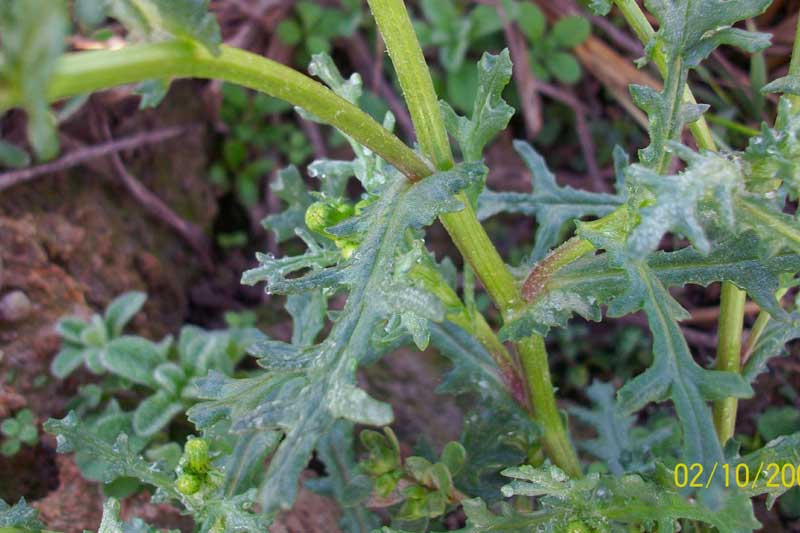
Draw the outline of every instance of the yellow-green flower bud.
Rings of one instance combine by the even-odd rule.
[[[583,522],[579,520],[575,520],[566,525],[565,533],[591,533],[591,529]]]
[[[349,259],[358,247],[359,243],[350,240],[342,239],[338,239],[334,241],[335,245],[339,248],[344,259]]]
[[[184,450],[184,455],[187,461],[188,468],[191,472],[201,474],[207,472],[209,468],[209,451],[208,444],[204,439],[196,438],[187,440]]]
[[[319,201],[314,203],[307,208],[305,215],[305,223],[310,230],[331,239],[336,240],[335,236],[325,230],[351,217],[354,213],[354,209],[352,205],[342,200],[338,200]]]
[[[196,475],[188,473],[184,473],[179,476],[176,481],[175,484],[176,489],[183,494],[188,495],[192,495],[198,492],[202,486],[202,480]]]

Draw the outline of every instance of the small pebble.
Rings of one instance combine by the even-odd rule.
[[[11,322],[17,322],[25,319],[31,314],[32,308],[31,302],[25,293],[19,290],[15,290],[3,296],[0,300],[0,320]]]

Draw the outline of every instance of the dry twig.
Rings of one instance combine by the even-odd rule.
[[[91,160],[99,158],[119,152],[151,144],[157,144],[186,133],[194,126],[175,126],[152,131],[144,132],[96,146],[81,148],[69,153],[54,161],[47,163],[0,174],[0,191],[31,180],[44,175],[60,172],[79,165]]]

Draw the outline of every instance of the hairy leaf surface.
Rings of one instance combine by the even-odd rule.
[[[737,498],[728,500],[729,504],[719,511],[710,509],[701,503],[689,500],[670,487],[655,483],[636,474],[630,474],[620,477],[591,474],[582,479],[572,480],[556,467],[535,468],[526,465],[521,467],[507,470],[503,474],[515,480],[503,488],[503,493],[508,497],[516,495],[527,496],[541,496],[542,510],[532,515],[532,524],[545,523],[557,530],[577,521],[582,521],[585,527],[604,527],[608,525],[638,525],[658,523],[658,530],[674,531],[678,519],[697,520],[717,527],[721,533],[750,531],[760,526],[749,505],[741,505]]]
[[[417,288],[394,275],[394,264],[407,230],[430,224],[437,215],[462,208],[454,195],[481,177],[485,171],[483,165],[472,164],[430,177],[414,185],[399,179],[385,189],[379,199],[357,216],[329,229],[336,237],[356,237],[361,243],[351,257],[331,266],[320,266],[300,277],[288,278],[274,269],[273,259],[262,256],[263,265],[245,276],[246,282],[267,281],[269,291],[291,294],[300,294],[323,288],[348,288],[349,292],[346,306],[337,316],[330,334],[320,344],[306,348],[277,349],[275,365],[267,353],[261,361],[273,371],[263,377],[219,383],[220,376],[213,377],[203,388],[210,402],[191,409],[190,418],[202,427],[224,415],[229,416],[234,432],[254,429],[283,432],[285,437],[272,460],[261,494],[261,500],[267,512],[290,507],[296,495],[296,481],[320,438],[330,430],[337,419],[345,418],[361,424],[386,425],[392,421],[391,408],[372,399],[355,386],[355,370],[360,360],[368,353],[374,330],[392,316],[407,314],[426,320],[443,318],[443,309],[437,312],[431,300]]]
[[[650,255],[647,264],[665,287],[678,287],[688,284],[706,286],[717,281],[729,281],[746,291],[751,298],[780,321],[788,320],[786,312],[779,306],[774,294],[780,287],[780,274],[800,271],[800,255],[785,254],[769,257],[761,248],[759,239],[754,233],[746,233],[737,238],[732,238],[718,244],[707,256],[690,247],[674,252],[657,252]],[[574,313],[587,319],[599,321],[601,317],[601,307],[625,292],[628,281],[625,269],[614,265],[607,253],[593,256],[587,256],[561,269],[549,278],[540,293],[516,319],[505,326],[501,332],[503,338],[517,339],[534,332],[543,335],[552,327],[562,327]]]
[[[574,406],[569,408],[570,415],[589,425],[597,431],[596,439],[587,439],[580,442],[579,446],[592,455],[604,461],[611,473],[618,477],[625,473],[636,472],[648,469],[652,463],[652,457],[648,455],[653,445],[669,436],[672,428],[667,427],[642,435],[633,433],[635,417],[623,412],[614,398],[615,390],[611,384],[596,381],[586,389],[586,394],[594,405],[593,409]]]
[[[497,134],[505,129],[515,110],[503,100],[502,93],[512,77],[512,65],[509,52],[506,48],[499,55],[484,54],[478,64],[478,92],[475,99],[472,115],[469,119],[458,115],[448,103],[441,102],[447,131],[457,140],[465,161],[470,162],[480,161],[485,147]]]
[[[742,371],[742,376],[749,382],[753,382],[759,375],[767,370],[767,364],[769,360],[780,355],[785,352],[784,348],[787,343],[800,337],[800,313],[795,312],[790,315],[789,322],[770,321],[758,339]]]
[[[27,504],[24,497],[12,506],[9,506],[4,500],[0,499],[0,527],[7,528],[21,528],[33,530],[39,530],[45,527],[38,518],[38,511]]]
[[[769,5],[770,0],[648,0],[645,5],[659,21],[659,29],[646,48],[651,55],[657,50],[664,54],[667,71],[664,89],[660,93],[649,87],[637,85],[631,86],[631,93],[635,103],[647,113],[650,121],[650,146],[640,151],[640,158],[643,164],[659,173],[664,171],[668,160],[667,146],[669,142],[677,140],[684,125],[698,119],[707,106],[682,103],[683,90],[690,69],[696,67],[719,46],[725,44],[737,46],[752,53],[769,46],[769,35],[751,32],[732,27],[736,22],[758,15]]]

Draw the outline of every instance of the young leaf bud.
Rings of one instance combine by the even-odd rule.
[[[579,520],[575,520],[566,525],[565,533],[590,533],[591,529],[583,522]]]
[[[398,480],[402,476],[402,472],[398,471],[392,471],[377,477],[374,482],[375,490],[379,496],[386,498],[395,490]]]
[[[202,486],[202,482],[200,478],[194,474],[184,473],[179,476],[176,481],[175,484],[176,489],[183,494],[188,495],[192,495],[198,492]]]
[[[195,438],[187,440],[184,450],[184,455],[187,461],[188,468],[191,472],[201,474],[207,472],[209,468],[209,450],[207,442],[204,439]]]
[[[351,217],[354,213],[354,209],[352,205],[340,199],[335,200],[326,200],[315,202],[307,208],[305,215],[305,222],[309,229],[328,238],[336,240],[335,236],[325,230]]]

